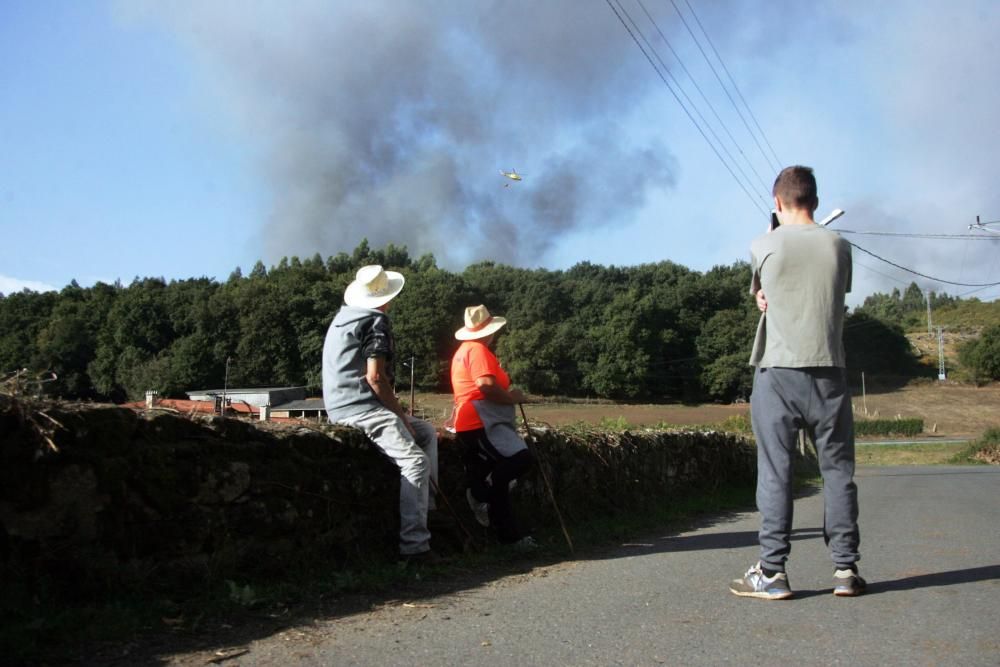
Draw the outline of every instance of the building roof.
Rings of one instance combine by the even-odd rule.
[[[272,411],[311,410],[325,410],[325,403],[323,398],[311,398],[307,399],[294,401],[271,407]]]
[[[305,386],[288,386],[284,387],[268,387],[246,388],[237,388],[192,390],[185,392],[189,395],[194,394],[202,395],[203,394],[222,394],[224,391],[226,394],[243,393],[264,393],[276,391],[282,391],[300,389],[305,389]]]

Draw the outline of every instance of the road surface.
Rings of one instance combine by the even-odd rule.
[[[861,572],[869,581],[869,594],[855,599],[832,596],[832,567],[822,539],[822,495],[816,492],[796,500],[793,549],[788,571],[795,598],[784,601],[767,601],[731,596],[726,585],[756,560],[756,514],[733,513],[681,534],[656,534],[566,562],[472,585],[438,596],[392,602],[373,611],[317,620],[257,637],[238,645],[221,644],[190,653],[158,656],[158,664],[203,665],[214,657],[234,655],[220,665],[716,665],[1000,665],[1000,467],[925,467],[859,468],[862,544]]]

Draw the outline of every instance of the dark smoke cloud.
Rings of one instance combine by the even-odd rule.
[[[169,26],[192,50],[207,74],[204,81],[226,99],[243,129],[262,142],[273,210],[263,232],[268,258],[350,250],[365,236],[374,244],[406,244],[413,253],[433,252],[452,266],[483,258],[520,263],[535,261],[569,230],[609,224],[641,207],[650,190],[672,187],[676,169],[666,146],[638,143],[623,121],[650,90],[651,72],[607,6],[601,2],[505,0],[464,2],[410,2],[371,0],[364,2],[188,3],[147,5],[141,15]],[[523,170],[525,181],[508,184],[498,169]]]

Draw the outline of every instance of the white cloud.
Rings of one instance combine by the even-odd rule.
[[[0,293],[7,295],[19,292],[26,289],[38,292],[56,291],[57,288],[45,283],[39,281],[23,280],[16,278],[0,275]]]

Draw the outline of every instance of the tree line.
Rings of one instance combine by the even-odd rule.
[[[120,401],[140,398],[148,388],[179,398],[190,389],[229,386],[307,386],[318,395],[321,385],[321,355],[326,330],[359,266],[376,263],[404,273],[408,284],[390,308],[397,345],[398,386],[407,387],[409,370],[400,363],[413,360],[417,388],[448,391],[448,367],[465,306],[483,303],[510,322],[498,342],[497,354],[516,383],[535,394],[657,400],[732,400],[749,396],[752,377],[747,361],[759,315],[748,292],[750,269],[745,261],[698,272],[668,261],[629,267],[602,266],[584,262],[565,270],[527,269],[482,261],[456,273],[439,268],[432,254],[412,258],[405,247],[371,248],[365,240],[351,254],[284,259],[269,268],[259,261],[246,276],[238,267],[223,283],[207,277],[166,281],[161,278],[136,278],[130,285],[98,283],[85,289],[74,282],[58,292],[0,294],[0,374],[23,368],[54,371],[58,377],[46,391],[67,398]],[[914,359],[897,313],[888,312],[880,294],[848,316],[844,331],[850,366],[900,375],[916,373]]]

